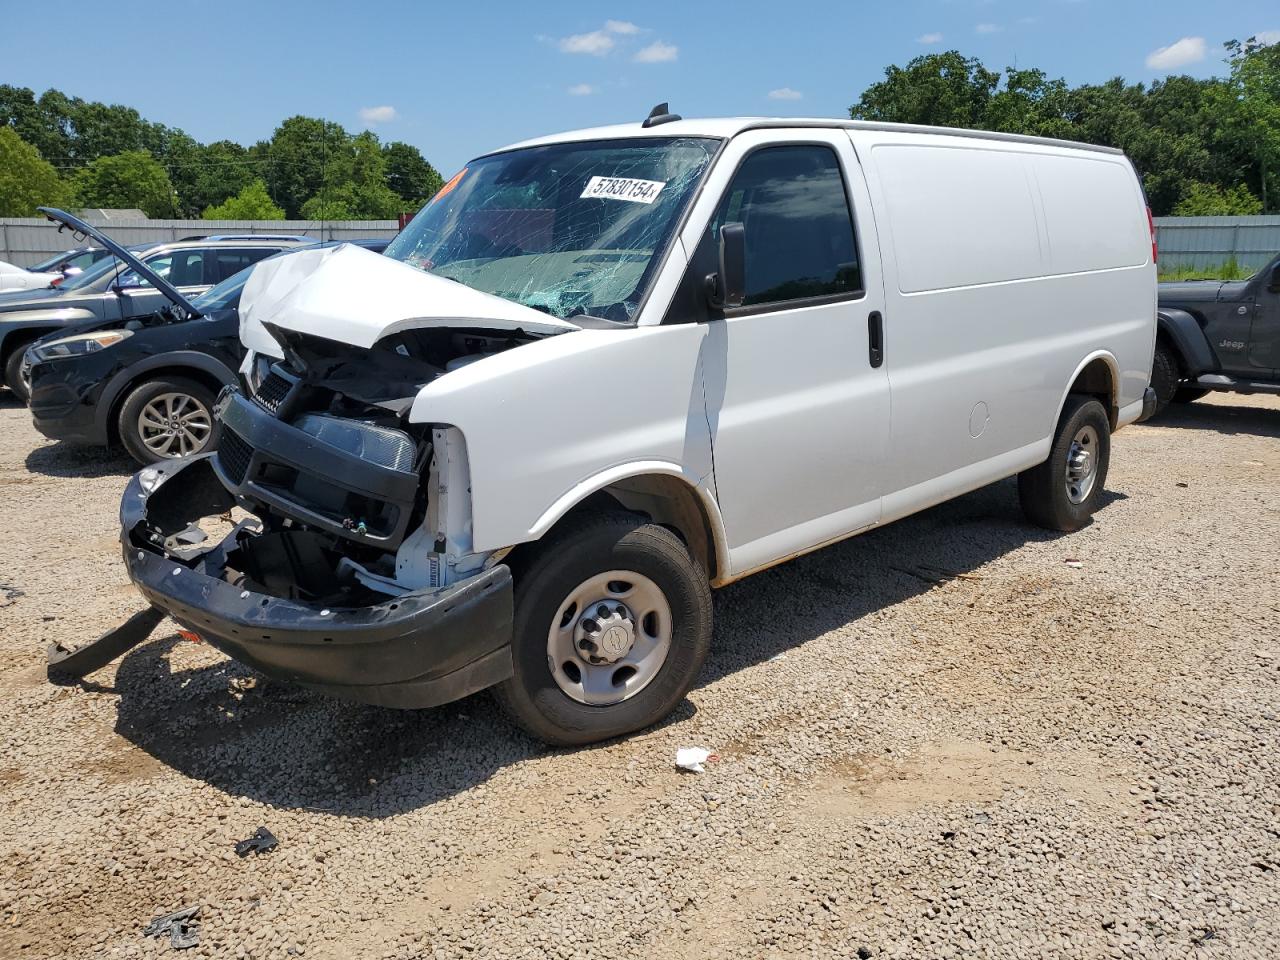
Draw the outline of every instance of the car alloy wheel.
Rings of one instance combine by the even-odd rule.
[[[201,452],[207,444],[213,430],[212,412],[198,399],[186,394],[170,392],[158,395],[144,405],[137,418],[137,431],[144,445],[158,458],[171,459],[189,456]]]

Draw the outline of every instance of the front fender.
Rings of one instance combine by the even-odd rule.
[[[536,521],[530,531],[530,540],[539,539],[572,510],[594,494],[628,480],[657,476],[667,476],[679,481],[696,497],[702,509],[710,532],[717,570],[729,570],[727,546],[722,517],[708,478],[696,477],[678,464],[667,461],[634,461],[615,465],[602,470],[578,483],[552,504]]]
[[[196,370],[216,378],[225,385],[237,382],[237,374],[215,357],[196,351],[176,351],[157,354],[138,361],[113,375],[104,388],[95,413],[96,425],[99,431],[107,430],[118,400],[128,388],[148,373],[159,369],[176,370],[187,369]]]
[[[1219,369],[1219,364],[1196,318],[1188,311],[1174,307],[1160,307],[1157,314],[1158,332],[1164,336],[1179,354],[1187,377],[1193,377]]]

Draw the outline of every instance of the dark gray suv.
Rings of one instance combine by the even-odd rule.
[[[66,327],[94,320],[123,322],[157,312],[169,301],[145,279],[113,257],[105,257],[56,288],[0,294],[0,367],[5,385],[24,401],[28,394],[19,372],[25,347],[34,340]],[[189,299],[258,261],[304,241],[280,238],[260,239],[247,238],[225,239],[206,238],[200,240],[136,245],[127,249]]]

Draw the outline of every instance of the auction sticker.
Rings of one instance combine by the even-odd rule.
[[[648,204],[653,203],[667,183],[640,179],[613,177],[592,176],[579,198],[598,198],[615,199]]]

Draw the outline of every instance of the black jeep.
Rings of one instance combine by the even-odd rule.
[[[1231,282],[1204,280],[1160,283],[1158,298],[1158,333],[1150,384],[1157,394],[1157,413],[1170,402],[1191,402],[1214,390],[1245,393],[1280,393],[1280,255],[1249,280]]]

